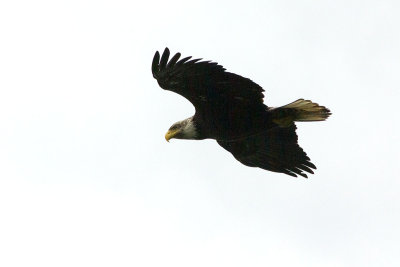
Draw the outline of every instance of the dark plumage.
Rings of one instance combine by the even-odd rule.
[[[294,102],[279,108],[269,108],[263,102],[263,89],[251,80],[226,71],[222,66],[210,61],[203,61],[189,57],[179,60],[181,56],[179,52],[169,59],[170,53],[167,47],[161,57],[158,50],[155,54],[152,64],[153,77],[157,80],[161,88],[175,92],[183,96],[193,104],[196,110],[195,115],[185,120],[176,123],[171,127],[166,135],[167,140],[172,138],[201,140],[207,138],[216,139],[218,144],[233,154],[236,159],[247,166],[257,167],[276,172],[281,172],[295,177],[299,175],[308,177],[304,172],[313,173],[312,169],[316,168],[304,151],[297,145],[297,139],[295,121],[318,121],[325,120],[330,114],[329,109],[307,100],[300,99]]]

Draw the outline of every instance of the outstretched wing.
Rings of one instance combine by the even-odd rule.
[[[236,159],[245,165],[252,167],[259,167],[263,169],[275,172],[279,172],[296,177],[300,175],[307,178],[307,175],[302,171],[313,173],[312,169],[316,169],[315,165],[309,161],[311,160],[297,143],[296,127],[293,123],[291,126],[286,128],[276,127],[269,130],[261,134],[250,136],[241,140],[228,142],[224,141],[217,141],[221,146],[233,154]]]
[[[186,57],[180,60],[181,53],[176,54],[169,60],[170,52],[166,47],[160,59],[160,55],[158,51],[155,54],[152,64],[152,70],[153,76],[158,82],[161,88],[175,92],[183,96],[191,102],[197,110],[201,109],[206,103],[219,105],[219,108],[223,109],[224,105],[237,106],[243,107],[248,106],[253,108],[261,107],[265,109],[263,102],[263,90],[260,86],[248,79],[232,73],[226,72],[224,68],[217,63],[209,61],[201,61],[201,59],[191,59],[191,57]]]

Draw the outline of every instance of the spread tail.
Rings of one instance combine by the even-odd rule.
[[[331,114],[330,110],[327,108],[311,101],[310,100],[298,99],[298,100],[283,106],[276,108],[269,109],[272,114],[272,120],[279,125],[285,127],[289,126],[292,122],[297,121],[301,122],[308,121],[323,121],[327,119]]]

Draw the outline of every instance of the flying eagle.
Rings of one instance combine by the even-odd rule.
[[[239,161],[245,165],[285,174],[296,177],[300,175],[307,178],[304,172],[313,173],[315,166],[297,142],[296,127],[294,122],[303,121],[324,121],[331,114],[329,109],[307,100],[299,99],[287,105],[274,108],[266,106],[263,102],[263,88],[249,79],[227,71],[224,67],[215,62],[187,57],[180,59],[181,54],[177,53],[170,59],[170,50],[166,47],[161,57],[159,51],[155,53],[152,63],[152,73],[161,88],[180,94],[192,103],[195,108],[194,116],[175,123],[171,126],[165,136],[167,141],[173,138],[198,140],[207,139],[215,139],[219,145],[231,153]]]

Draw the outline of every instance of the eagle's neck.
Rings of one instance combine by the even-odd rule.
[[[197,129],[196,124],[193,119],[193,117],[191,117],[187,119],[182,121],[181,126],[182,127],[180,133],[181,140],[182,139],[190,139],[194,140],[198,139],[199,135]]]

